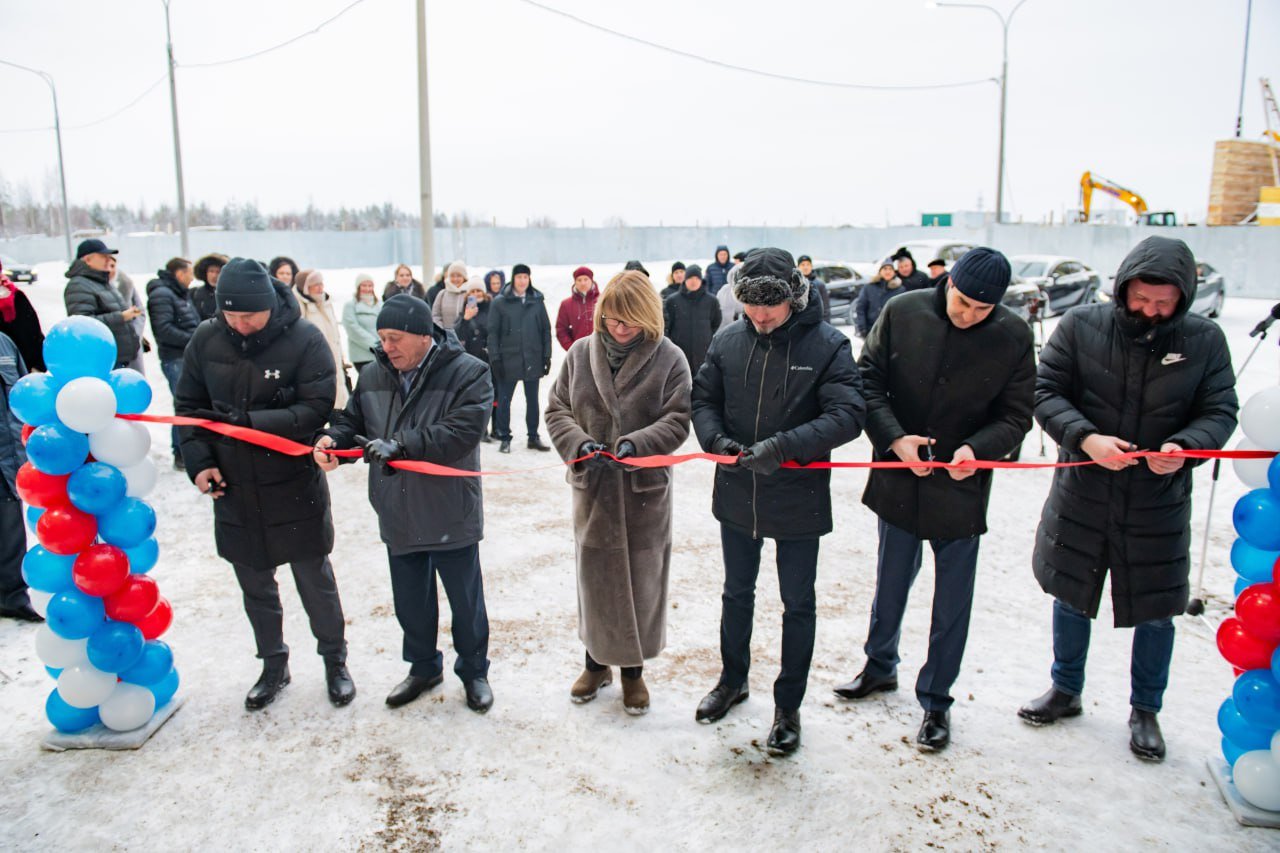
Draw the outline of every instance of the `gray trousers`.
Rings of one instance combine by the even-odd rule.
[[[327,661],[342,663],[346,661],[345,622],[334,573],[328,556],[290,563],[297,590],[310,620],[311,631],[317,640],[317,652]],[[288,656],[289,648],[283,640],[283,611],[275,575],[275,567],[263,568],[232,563],[242,591],[245,611],[254,632],[258,658],[265,659]]]

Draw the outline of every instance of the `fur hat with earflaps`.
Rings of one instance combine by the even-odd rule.
[[[774,306],[789,301],[796,312],[803,311],[808,305],[810,285],[806,277],[796,268],[792,255],[788,252],[779,248],[770,247],[750,250],[738,269],[733,284],[733,295],[744,305]]]

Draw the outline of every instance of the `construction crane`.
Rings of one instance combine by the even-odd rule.
[[[1112,196],[1129,205],[1135,212],[1140,222],[1150,225],[1176,225],[1176,218],[1173,212],[1168,211],[1148,212],[1148,207],[1144,199],[1135,192],[1086,170],[1080,179],[1082,222],[1090,222],[1091,201],[1092,193],[1096,190]]]
[[[1280,158],[1277,154],[1276,146],[1280,146],[1280,108],[1272,91],[1268,78],[1260,78],[1263,98],[1263,108],[1266,127],[1264,135],[1274,144],[1270,153],[1273,175],[1273,180],[1276,186],[1280,186]],[[1273,116],[1277,127],[1272,127]]]

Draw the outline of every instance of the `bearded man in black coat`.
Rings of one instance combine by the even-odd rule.
[[[233,564],[264,669],[245,699],[246,709],[257,710],[269,704],[290,680],[275,567],[288,562],[324,661],[329,697],[334,705],[346,705],[355,697],[355,687],[346,667],[345,621],[329,555],[335,542],[326,479],[307,456],[291,456],[197,428],[181,428],[181,450],[188,475],[200,490],[214,499],[215,539],[219,555]],[[305,320],[288,286],[271,278],[259,262],[236,257],[223,268],[217,290],[218,314],[197,328],[185,350],[175,393],[175,413],[250,428],[307,444],[329,418],[335,398],[335,364],[322,331]]]
[[[1235,428],[1238,408],[1234,375],[1224,334],[1214,322],[1188,312],[1197,292],[1196,262],[1189,248],[1180,240],[1152,236],[1138,244],[1123,261],[1116,276],[1113,302],[1075,308],[1062,319],[1042,351],[1036,387],[1035,417],[1059,446],[1059,462],[1095,461],[1096,465],[1057,469],[1037,533],[1032,567],[1043,590],[1054,597],[1052,688],[1017,712],[1027,723],[1042,725],[1082,713],[1081,696],[1092,621],[1098,614],[1104,581],[1109,572],[1115,626],[1135,628],[1131,656],[1130,748],[1140,759],[1161,761],[1167,751],[1157,720],[1169,674],[1174,638],[1173,616],[1183,613],[1189,600],[1191,463],[1179,458],[1117,459],[1130,450],[1221,449]]]
[[[957,262],[948,286],[903,294],[889,301],[867,338],[859,363],[868,406],[867,429],[877,460],[913,463],[933,459],[955,463],[1000,459],[1018,446],[1031,425],[1035,363],[1030,326],[1000,303],[1012,277],[1008,260],[995,250],[979,246]],[[987,531],[986,516],[993,471],[968,468],[940,470],[921,468],[872,470],[862,501],[880,517],[877,581],[865,651],[867,663],[855,680],[834,690],[843,699],[856,699],[897,688],[898,643],[909,591],[921,567],[923,541],[928,540],[934,554],[936,576],[928,657],[916,681],[916,697],[926,713],[916,740],[922,750],[944,750],[950,742],[950,689],[958,676],[967,639],[981,534]]]

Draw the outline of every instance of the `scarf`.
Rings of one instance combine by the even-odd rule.
[[[605,349],[606,358],[612,373],[616,374],[632,351],[636,349],[646,338],[643,334],[638,335],[626,344],[619,343],[606,331],[601,331],[600,337]]]
[[[0,318],[7,323],[13,323],[16,317],[16,288],[10,279],[0,271]]]

